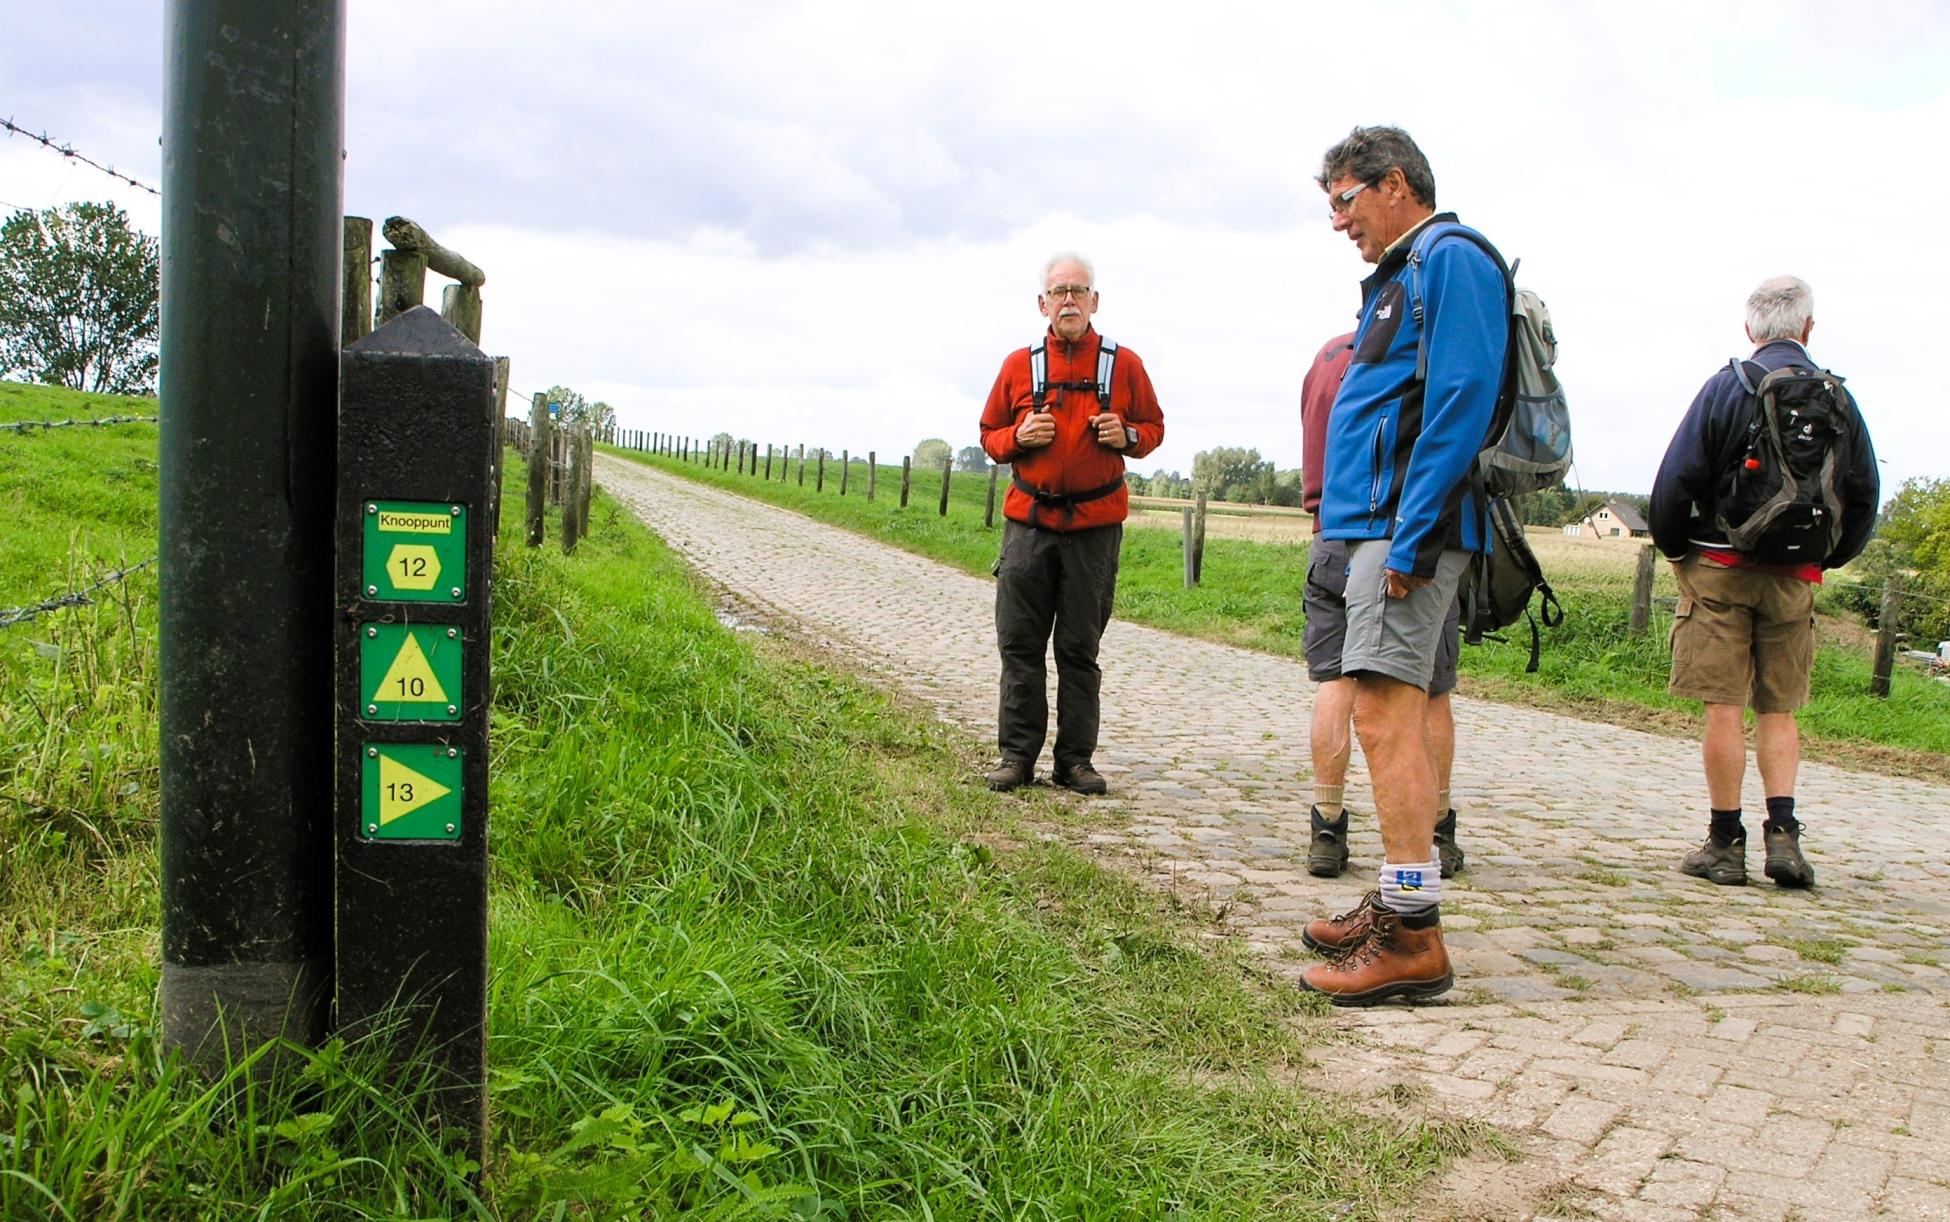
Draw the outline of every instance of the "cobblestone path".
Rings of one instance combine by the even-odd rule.
[[[1518,1142],[1521,1159],[1469,1159],[1436,1185],[1424,1216],[1443,1218],[1793,1219],[1950,1218],[1950,787],[1804,763],[1797,788],[1817,889],[1787,892],[1761,880],[1756,817],[1748,888],[1718,888],[1673,868],[1704,831],[1703,791],[1696,744],[1515,707],[1458,699],[1455,795],[1468,869],[1445,885],[1444,923],[1458,986],[1441,1004],[1334,1013],[1350,1041],[1323,1050],[1311,1081],[1362,1094],[1407,1086],[1432,1107],[1493,1122]],[[1211,903],[1280,970],[1296,972],[1311,961],[1298,936],[1306,919],[1346,907],[1372,882],[1379,846],[1358,750],[1351,783],[1353,869],[1339,881],[1306,874],[1309,683],[1299,663],[1114,621],[1104,638],[1103,744],[1096,761],[1113,788],[1092,844],[1132,869]],[[990,582],[771,507],[603,457],[599,480],[703,574],[761,615],[785,620],[984,739],[992,737],[997,677]]]

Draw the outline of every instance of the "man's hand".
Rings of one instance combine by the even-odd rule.
[[[1025,418],[1015,431],[1015,437],[1019,445],[1028,448],[1044,446],[1054,440],[1056,429],[1052,413],[1046,409],[1041,411],[1034,411]]]
[[[1404,598],[1413,591],[1431,585],[1432,578],[1400,573],[1392,569],[1385,569],[1386,593],[1388,598],[1395,599]]]
[[[1114,413],[1105,412],[1092,417],[1090,422],[1095,429],[1098,442],[1115,450],[1124,450],[1129,444],[1123,420]]]

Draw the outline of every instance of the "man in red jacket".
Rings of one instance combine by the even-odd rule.
[[[1058,677],[1057,732],[1053,748],[1053,782],[1078,793],[1104,794],[1108,785],[1092,764],[1099,729],[1099,641],[1111,614],[1128,493],[1124,480],[1125,458],[1144,456],[1161,444],[1165,423],[1150,381],[1138,355],[1103,339],[1090,324],[1099,303],[1092,265],[1079,254],[1054,255],[1044,266],[1037,306],[1049,325],[1040,343],[1007,356],[985,405],[980,423],[982,446],[993,461],[1013,465],[1001,554],[997,564],[996,625],[1001,664],[998,736],[1001,764],[985,778],[991,790],[1008,791],[1030,783],[1047,733],[1046,654],[1053,640]]]

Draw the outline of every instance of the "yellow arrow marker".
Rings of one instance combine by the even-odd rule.
[[[408,632],[399,652],[381,681],[377,692],[369,694],[369,700],[446,703],[448,698],[416,636]]]
[[[449,788],[385,755],[380,756],[379,796],[380,804],[379,821],[383,826],[435,801],[451,792]]]
[[[394,546],[389,556],[386,567],[393,586],[403,590],[426,591],[434,590],[441,568],[438,552],[431,546],[420,544],[399,544]]]

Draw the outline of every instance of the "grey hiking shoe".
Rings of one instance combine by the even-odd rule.
[[[1688,854],[1679,867],[1682,872],[1691,876],[1705,878],[1716,884],[1726,886],[1744,886],[1747,881],[1745,862],[1746,840],[1744,836],[1726,844],[1718,844],[1710,836],[1701,848]]]
[[[1764,828],[1764,846],[1765,850],[1764,875],[1781,887],[1794,888],[1808,888],[1814,885],[1814,872],[1802,853],[1799,844],[1800,823],[1796,822],[1789,826]]]
[[[1456,838],[1457,813],[1453,808],[1448,810],[1444,818],[1435,825],[1434,840],[1439,859],[1442,877],[1447,878],[1460,874],[1465,864],[1465,855],[1458,845]]]
[[[1348,817],[1345,807],[1337,820],[1330,822],[1324,819],[1316,806],[1311,808],[1310,815],[1312,834],[1308,855],[1308,870],[1311,875],[1324,878],[1338,877],[1346,869],[1349,858],[1346,836],[1348,825]]]

